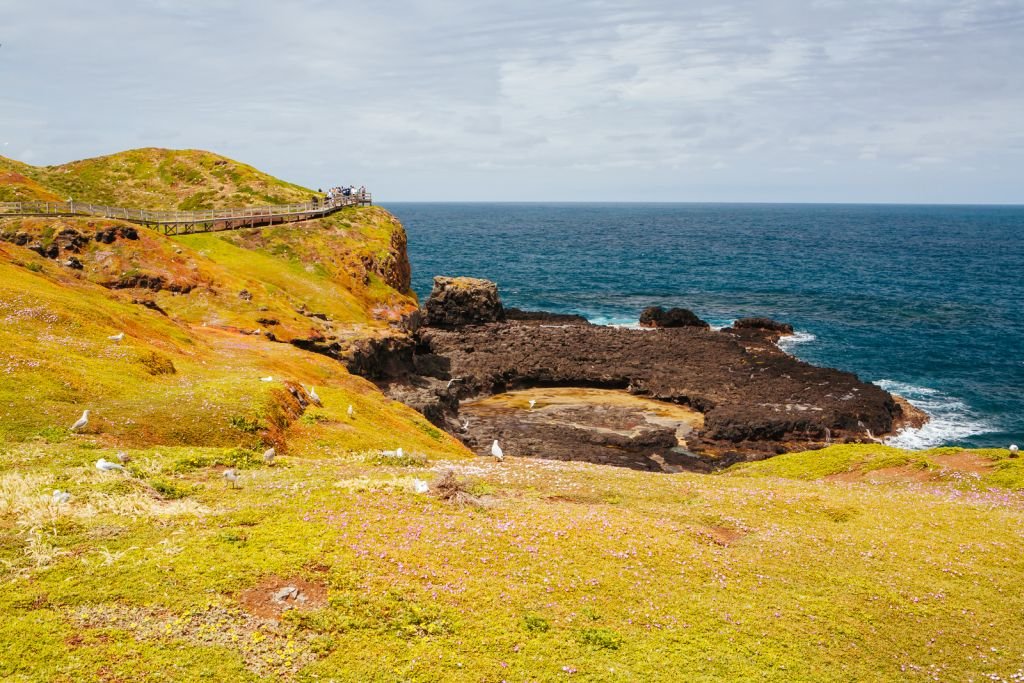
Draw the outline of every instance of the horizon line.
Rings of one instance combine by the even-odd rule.
[[[452,199],[440,200],[397,199],[381,201],[375,200],[373,205],[382,206],[389,204],[500,204],[545,205],[557,204],[646,205],[658,204],[669,205],[706,205],[815,206],[884,206],[949,207],[979,207],[1024,208],[1024,202],[930,202],[894,201],[761,201],[739,200],[629,200],[619,201],[597,200],[511,200],[507,199],[463,200]]]

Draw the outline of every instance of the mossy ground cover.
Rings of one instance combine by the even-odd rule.
[[[402,467],[373,464],[355,450],[282,457],[271,467],[252,459],[238,489],[227,488],[219,474],[237,450],[160,448],[131,451],[130,476],[97,472],[90,463],[105,450],[94,437],[76,437],[61,444],[25,444],[5,449],[0,462],[1,560],[5,565],[0,601],[9,617],[0,628],[0,673],[14,680],[258,680],[707,680],[1015,680],[1022,667],[1020,540],[1024,497],[1005,491],[959,495],[951,486],[877,485],[764,477],[660,475],[596,466],[522,459],[439,460],[427,446],[428,462]],[[482,503],[456,506],[413,490],[414,479],[430,480],[447,467],[455,470]],[[270,593],[282,583],[307,585],[317,602],[275,614]],[[155,480],[172,481],[187,494],[170,499],[151,488]],[[57,507],[47,501],[54,486],[73,492],[71,502]]]

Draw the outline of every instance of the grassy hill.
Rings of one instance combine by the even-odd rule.
[[[367,206],[306,223],[174,238],[116,221],[81,219],[0,219],[0,614],[0,679],[15,681],[403,681],[1024,680],[1023,594],[1024,468],[1004,450],[907,452],[875,445],[839,446],[740,466],[720,475],[662,475],[592,465],[510,458],[503,463],[472,456],[458,442],[332,359],[288,343],[316,338],[344,344],[392,334],[394,320],[414,309],[401,225],[381,208]],[[78,186],[99,201],[181,204],[184,185],[174,174],[115,181],[113,158],[135,158],[133,152],[65,166],[63,185],[52,183],[57,171],[14,165],[2,167],[55,192]],[[459,495],[419,489],[453,471]],[[127,472],[100,472],[94,462],[128,454]],[[91,422],[78,434],[67,429],[87,407]],[[229,488],[222,474],[230,466],[240,472],[239,488]],[[170,153],[140,150],[146,169]],[[254,171],[275,192],[292,187]],[[237,201],[242,195],[226,186],[217,201]],[[280,454],[270,465],[261,456],[270,445]],[[54,502],[54,488],[71,493],[66,503]],[[222,191],[207,179],[194,192]]]
[[[145,148],[53,166],[37,167],[0,157],[0,202],[33,199],[48,200],[73,198],[79,201],[135,208],[192,210],[309,201],[312,190],[274,178],[252,167],[212,153],[199,150],[175,150]]]

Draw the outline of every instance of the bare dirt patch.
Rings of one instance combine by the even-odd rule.
[[[746,536],[748,534],[742,530],[721,526],[709,526],[696,529],[695,532],[699,539],[714,545],[725,547],[730,546]]]
[[[260,618],[278,620],[283,612],[289,609],[309,610],[320,608],[326,605],[327,597],[327,586],[299,578],[284,578],[272,576],[265,579],[259,584],[242,592],[239,597],[240,604],[247,613]]]
[[[987,473],[992,469],[993,461],[988,458],[974,453],[966,452],[952,454],[932,456],[932,460],[937,464],[947,469],[957,471],[981,474]]]

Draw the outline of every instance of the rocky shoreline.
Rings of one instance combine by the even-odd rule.
[[[581,317],[503,308],[495,283],[467,278],[438,277],[421,313],[408,320],[405,334],[356,353],[349,361],[350,369],[375,380],[390,396],[415,408],[482,454],[496,437],[509,454],[600,462],[650,470],[714,469],[743,460],[759,459],[792,450],[814,448],[830,443],[871,441],[921,419],[916,410],[882,389],[847,372],[810,365],[781,351],[775,342],[793,328],[768,319],[746,319],[717,332],[686,309],[649,309],[640,317],[648,329],[626,329],[592,325]],[[555,387],[611,390],[690,409],[701,416],[700,426],[680,437],[677,429],[644,419],[649,410],[619,404],[613,408],[589,401],[572,408],[573,418],[546,423],[528,411],[499,411],[466,419],[459,414],[462,402],[513,391]]]

